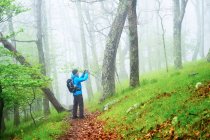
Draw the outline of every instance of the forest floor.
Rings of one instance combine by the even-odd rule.
[[[121,137],[115,133],[109,132],[104,131],[104,123],[106,122],[98,120],[97,118],[101,113],[97,111],[98,112],[88,113],[86,114],[84,119],[77,119],[69,120],[69,122],[71,126],[69,130],[62,136],[59,138],[57,139],[62,140],[111,140],[120,139]]]
[[[17,128],[11,129],[7,129],[5,135],[5,140],[9,139],[20,140],[18,139],[29,140],[33,139],[48,140],[56,139],[63,140],[104,140],[127,139],[131,140],[150,139],[205,139],[210,139],[210,68],[210,64],[205,61],[197,61],[199,62],[187,63],[185,64],[183,69],[179,70],[169,69],[168,73],[164,70],[145,74],[140,76],[141,81],[140,82],[141,86],[134,89],[128,88],[128,81],[117,86],[117,91],[114,96],[107,99],[103,102],[99,103],[100,94],[94,96],[95,98],[90,102],[86,102],[85,107],[87,108],[88,112],[85,119],[79,119],[73,120],[69,118],[69,113],[53,113],[46,119],[37,123],[37,127],[30,124],[32,122],[24,123]],[[12,122],[7,124],[7,128],[12,128]],[[104,108],[108,103],[109,105],[108,109],[104,112]],[[200,83],[199,87],[195,86]]]
[[[102,112],[97,118],[98,120],[107,122],[104,125],[104,130],[110,132],[114,132],[121,136],[124,139],[136,140],[137,139],[210,139],[210,70],[210,64],[205,61],[198,61],[184,64],[184,68],[180,70],[176,70],[170,67],[168,74],[165,70],[145,74],[140,76],[141,81],[140,82],[141,86],[134,89],[127,88],[129,83],[123,83],[117,87],[117,91],[115,95],[107,99],[102,103],[99,104],[97,99],[86,104],[88,109],[93,112],[98,111]],[[108,105],[110,105],[106,111],[101,111]]]
[[[169,73],[162,71],[146,74],[141,77],[141,86],[134,89],[126,88],[128,84],[122,85],[117,88],[117,93],[113,96],[107,99],[102,103],[98,103],[99,99],[96,98],[86,104],[87,109],[93,113],[88,113],[84,120],[76,119],[78,120],[70,120],[70,129],[64,135],[59,138],[61,140],[104,140],[127,139],[131,140],[152,139],[169,139],[167,140],[176,139],[210,139],[210,86],[210,63],[199,61],[200,62],[189,63],[185,64],[183,70],[178,70],[170,69]],[[103,111],[108,104],[107,111]],[[200,83],[199,87],[195,86]]]

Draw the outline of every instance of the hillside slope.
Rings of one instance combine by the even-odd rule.
[[[182,70],[173,70],[171,69],[169,73],[163,72],[154,73],[142,76],[141,79],[141,87],[134,89],[122,89],[114,96],[99,104],[95,101],[87,104],[90,111],[103,110],[104,105],[113,104],[109,106],[108,110],[104,112],[97,118],[106,122],[105,127],[107,131],[115,131],[121,135],[125,139],[166,139],[186,138],[195,139],[210,139],[210,97],[210,63],[199,61],[200,62],[186,64]],[[197,84],[199,81],[203,84]],[[196,84],[199,88],[195,88]]]

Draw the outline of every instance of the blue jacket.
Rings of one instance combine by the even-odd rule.
[[[81,95],[82,94],[82,87],[81,82],[86,81],[88,78],[88,73],[83,74],[85,73],[83,73],[81,77],[80,77],[76,75],[73,75],[72,73],[71,77],[73,81],[73,84],[77,87],[81,89],[81,90],[79,90],[72,94],[75,95]]]

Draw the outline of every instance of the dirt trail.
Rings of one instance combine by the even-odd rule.
[[[70,130],[64,135],[59,138],[59,140],[111,140],[122,139],[116,133],[106,132],[103,129],[105,122],[97,120],[97,116],[101,115],[100,114],[100,112],[96,112],[94,113],[90,113],[86,114],[85,119],[80,119],[70,120],[70,122],[69,122],[71,126]]]

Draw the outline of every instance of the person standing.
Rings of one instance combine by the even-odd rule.
[[[73,93],[74,98],[73,105],[73,114],[72,119],[74,119],[78,118],[77,113],[78,107],[79,105],[79,118],[83,119],[84,117],[84,106],[82,92],[82,87],[81,82],[86,81],[88,79],[88,75],[89,75],[87,70],[86,69],[80,77],[79,78],[79,73],[77,69],[74,69],[72,72],[71,78],[73,81],[74,86],[76,86],[77,90],[74,92]]]

